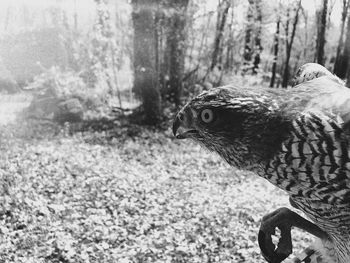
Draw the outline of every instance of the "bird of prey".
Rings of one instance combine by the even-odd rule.
[[[295,227],[303,229],[317,237],[319,247],[307,251],[304,258],[295,259],[295,262],[350,263],[350,97],[350,90],[346,87],[331,74],[317,75],[301,80],[299,85],[289,89],[245,88],[228,85],[208,90],[199,95],[186,104],[176,115],[173,125],[173,133],[178,139],[190,138],[212,151],[216,152],[232,166],[254,172],[288,193],[291,205],[305,213],[309,220],[286,208],[281,208],[263,218],[259,233],[259,244],[263,255],[268,262],[281,262],[292,253],[291,228]],[[276,247],[271,240],[277,226],[281,231],[281,237]],[[299,70],[299,77],[310,71],[310,66]]]

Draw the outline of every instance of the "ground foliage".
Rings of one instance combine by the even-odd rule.
[[[1,150],[0,171],[0,262],[159,262],[263,262],[257,243],[257,233],[261,217],[276,208],[287,205],[287,196],[257,176],[231,168],[216,156],[189,142],[173,140],[170,131],[153,131],[141,128],[136,137],[127,132],[107,141],[105,132],[89,132],[67,135],[64,129],[58,133],[43,125],[29,125],[22,121],[21,127],[3,127],[0,131]],[[306,246],[310,241],[305,235],[294,232],[296,250]]]

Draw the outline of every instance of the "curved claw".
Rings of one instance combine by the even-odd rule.
[[[301,216],[287,208],[280,208],[275,211],[263,217],[260,228],[258,238],[259,245],[261,250],[262,254],[267,261],[271,263],[279,263],[286,259],[292,252],[292,248],[291,229],[293,226],[304,230],[317,237],[321,239],[321,240],[328,239],[328,235],[316,225],[309,221],[301,217]],[[281,237],[276,248],[272,241],[271,236],[275,234],[275,229],[276,227],[280,229],[281,233]]]
[[[286,208],[280,208],[270,214],[266,215],[262,220],[259,232],[258,239],[259,244],[262,254],[267,261],[271,263],[280,263],[289,256],[292,252],[291,228],[291,224],[289,221],[290,217],[288,216],[292,212]],[[281,232],[281,237],[276,248],[274,244],[273,245],[271,236],[275,234],[275,229],[277,226]]]
[[[263,233],[265,232],[261,230],[259,230],[258,238],[259,246],[261,250],[263,256],[267,262],[272,263],[279,263],[286,259],[286,258],[290,255],[283,252],[278,252],[281,250],[279,246],[277,246],[277,250],[272,242],[271,235]]]

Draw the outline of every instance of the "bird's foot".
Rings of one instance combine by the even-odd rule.
[[[263,217],[260,228],[259,233],[258,240],[259,244],[262,254],[267,261],[271,263],[280,263],[289,256],[292,252],[291,228],[293,225],[293,219],[297,214],[287,208],[279,208],[273,212]],[[276,235],[275,234],[276,227],[280,230],[281,236],[277,245],[277,247],[273,244],[272,239],[272,235]]]
[[[259,233],[258,240],[259,244],[262,254],[267,261],[271,263],[280,263],[289,256],[292,252],[291,228],[296,227],[302,229],[318,238],[322,240],[328,239],[329,237],[326,232],[325,232],[316,225],[302,217],[296,213],[287,208],[279,208],[273,212],[263,217],[260,228]],[[275,234],[276,228],[279,228],[281,232],[281,237],[278,242],[277,247],[273,244],[271,236]]]

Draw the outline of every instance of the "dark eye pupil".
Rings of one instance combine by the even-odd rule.
[[[210,117],[209,113],[205,113],[204,115],[204,119],[209,119]]]

